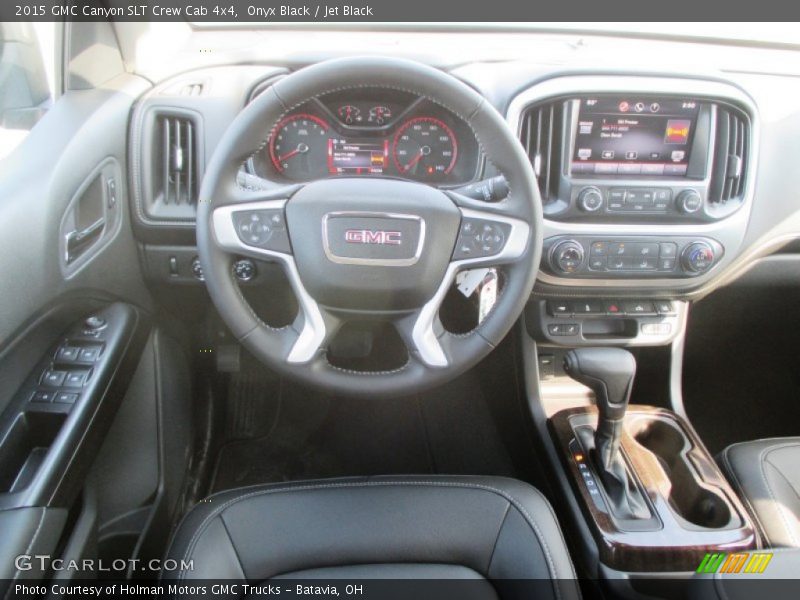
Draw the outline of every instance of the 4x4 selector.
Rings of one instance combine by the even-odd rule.
[[[563,273],[573,273],[579,270],[583,264],[585,255],[583,247],[579,242],[572,240],[568,240],[558,243],[552,250],[550,256],[550,262],[551,266],[555,271]]]
[[[702,273],[710,269],[714,262],[715,258],[714,250],[708,243],[701,241],[690,243],[684,250],[681,258],[684,269],[692,273]]]
[[[602,208],[604,200],[602,192],[596,187],[590,186],[582,189],[579,193],[577,198],[577,202],[580,209],[586,212],[595,212]]]
[[[701,195],[695,190],[691,189],[681,191],[676,200],[676,206],[683,214],[692,214],[697,212],[702,208],[703,202]]]

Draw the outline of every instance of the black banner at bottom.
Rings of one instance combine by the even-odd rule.
[[[440,600],[445,599],[474,600],[492,598],[528,598],[533,599],[556,598],[567,600],[580,598],[582,590],[605,588],[605,598],[623,597],[623,589],[627,588],[626,597],[632,591],[640,593],[645,597],[660,597],[659,591],[670,590],[671,594],[696,600],[715,600],[723,597],[734,598],[767,597],[771,600],[794,600],[800,596],[800,580],[742,577],[684,579],[636,578],[628,581],[616,580],[613,584],[596,581],[513,579],[488,580],[477,577],[473,579],[312,579],[278,578],[263,582],[246,582],[235,580],[92,581],[80,580],[41,583],[36,581],[12,580],[0,581],[0,596],[5,588],[4,599],[61,598],[77,599],[96,598],[230,600],[242,598],[301,598],[305,600],[336,598],[352,598],[360,600]]]

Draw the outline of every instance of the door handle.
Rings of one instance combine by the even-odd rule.
[[[105,226],[105,218],[101,218],[82,230],[74,230],[65,234],[65,260],[68,265],[75,260],[95,242],[100,236]]]

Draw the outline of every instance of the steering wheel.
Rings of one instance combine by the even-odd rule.
[[[377,57],[335,59],[304,68],[280,80],[258,96],[234,119],[214,151],[200,187],[197,217],[198,253],[210,296],[230,330],[251,353],[275,371],[336,393],[381,396],[411,393],[449,381],[482,359],[503,339],[522,312],[534,284],[542,249],[542,208],[535,177],[524,149],[498,112],[480,94],[450,75],[414,61]],[[335,91],[363,87],[391,88],[417,94],[443,106],[471,126],[484,154],[508,180],[509,195],[500,202],[486,203],[420,183],[386,178],[335,178],[294,185],[259,179],[259,185],[243,185],[239,173],[244,162],[264,144],[264,130],[277,124],[286,113],[314,97]],[[408,350],[406,365],[390,371],[354,371],[331,365],[326,348],[345,321],[377,319],[393,323]],[[281,264],[298,300],[299,310],[293,325],[276,329],[263,322],[246,302],[231,271],[235,255],[271,260]],[[438,317],[439,307],[460,270],[493,266],[503,271],[504,284],[491,311],[475,329],[465,335],[446,332]],[[463,244],[477,230],[490,232],[493,242],[475,253]]]

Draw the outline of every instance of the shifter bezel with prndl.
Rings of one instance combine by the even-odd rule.
[[[627,571],[652,571],[655,564],[665,573],[692,570],[705,553],[724,546],[729,551],[749,549],[758,545],[758,535],[740,501],[689,424],[677,414],[660,408],[628,404],[635,368],[633,358],[627,351],[614,348],[589,348],[568,352],[564,367],[565,372],[594,391],[596,405],[567,408],[556,413],[549,419],[549,428],[600,553],[601,563]],[[627,473],[629,489],[641,495],[647,514],[631,515],[615,499],[603,469],[615,461]],[[603,459],[595,454],[595,444],[613,429],[610,455]]]

